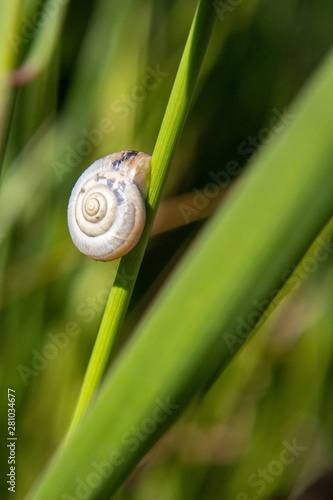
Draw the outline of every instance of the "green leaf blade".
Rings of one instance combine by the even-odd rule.
[[[262,302],[283,285],[285,273],[300,260],[316,236],[332,215],[333,172],[332,168],[333,144],[330,137],[333,126],[332,100],[333,74],[333,59],[333,53],[293,109],[296,116],[286,130],[269,145],[241,181],[228,200],[204,230],[179,268],[176,278],[166,286],[154,307],[139,327],[137,334],[114,365],[87,417],[54,461],[34,493],[28,497],[34,500],[68,498],[76,497],[79,480],[88,487],[86,499],[108,498],[137,462],[209,379],[232,359],[254,324],[249,320],[254,309],[254,301]],[[94,487],[89,485],[97,464],[109,463],[111,473],[106,478],[99,474],[100,483]],[[153,416],[160,402],[173,404],[166,413],[166,420],[158,422]],[[238,336],[239,323],[236,318],[242,318],[249,327],[242,337]],[[150,419],[157,425],[149,432],[144,426]],[[226,342],[225,333],[235,339],[235,343]],[[136,446],[128,440],[131,436],[136,439]],[[281,251],[276,259],[276,247]]]

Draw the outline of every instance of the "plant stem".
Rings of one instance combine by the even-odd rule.
[[[127,255],[121,259],[114,285],[111,290],[91,357],[69,431],[69,435],[75,430],[85,412],[104,371],[115,337],[121,326],[126,313],[146,247],[161,195],[162,190],[186,117],[199,75],[214,23],[214,9],[212,0],[199,0],[196,11],[171,94],[151,160],[149,186],[147,201],[147,214],[146,225],[141,239],[137,246]]]

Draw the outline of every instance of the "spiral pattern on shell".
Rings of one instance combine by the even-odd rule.
[[[117,259],[130,251],[140,239],[145,223],[145,207],[144,200],[146,179],[150,163],[151,157],[142,152],[130,151],[125,151],[106,156],[96,161],[84,171],[77,181],[72,191],[68,206],[68,225],[71,238],[78,249],[92,259],[106,261]]]

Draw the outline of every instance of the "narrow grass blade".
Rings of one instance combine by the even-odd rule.
[[[173,154],[183,127],[197,81],[212,29],[214,18],[214,10],[209,0],[200,0],[198,5],[179,68],[151,161],[149,188],[147,203],[147,217],[145,229],[139,243],[130,254],[121,259],[116,280],[111,290],[95,345],[72,421],[70,432],[78,425],[103,374],[106,363],[116,335],[122,325],[139,270],[157,209],[162,190],[163,184],[166,178]],[[129,277],[124,284],[124,276]]]

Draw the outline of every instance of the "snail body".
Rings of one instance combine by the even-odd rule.
[[[106,261],[114,260],[126,254],[136,245],[140,238],[145,224],[145,205],[144,201],[146,186],[146,180],[150,164],[151,157],[145,153],[134,151],[122,151],[98,159],[84,171],[77,181],[72,191],[69,201],[67,214],[69,231],[74,244],[82,253],[95,260]]]

